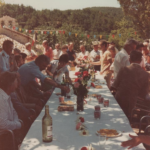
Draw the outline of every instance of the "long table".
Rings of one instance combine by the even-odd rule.
[[[57,87],[53,93],[50,99],[48,100],[47,105],[49,105],[50,113],[53,120],[53,141],[50,143],[46,143],[42,142],[42,118],[45,113],[44,107],[40,114],[37,118],[32,125],[23,142],[20,149],[23,150],[80,150],[81,147],[90,145],[91,143],[95,150],[100,150],[99,143],[99,137],[95,134],[97,130],[106,128],[111,129],[115,129],[122,132],[122,136],[115,138],[109,138],[106,142],[105,149],[112,150],[122,150],[127,149],[120,146],[122,141],[130,140],[128,134],[136,135],[132,129],[128,120],[124,113],[109,90],[106,84],[101,84],[103,89],[99,89],[89,88],[89,94],[101,94],[105,98],[110,100],[109,107],[105,108],[100,103],[101,109],[101,118],[96,120],[94,117],[94,106],[99,105],[96,98],[92,98],[91,102],[85,105],[84,112],[78,114],[76,110],[72,112],[58,112],[57,109],[59,105],[59,97],[55,94],[61,91]],[[89,132],[89,136],[81,136],[79,131],[76,130],[76,120],[79,116],[83,116],[85,119],[85,124],[87,127]],[[141,143],[139,146],[132,149],[136,150],[143,150],[145,149]],[[98,75],[95,77],[100,80],[101,83],[104,83],[105,81],[102,76]],[[70,75],[73,79],[75,72],[71,71]],[[71,100],[75,102],[75,97]]]

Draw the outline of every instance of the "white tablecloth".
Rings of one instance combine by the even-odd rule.
[[[23,150],[80,150],[80,148],[84,146],[88,146],[88,144],[92,144],[95,150],[100,150],[99,143],[99,137],[94,133],[98,130],[105,128],[111,129],[115,129],[122,132],[122,136],[115,138],[109,138],[106,143],[105,149],[112,150],[122,150],[127,149],[120,146],[122,141],[125,141],[129,139],[129,134],[135,135],[131,127],[127,118],[118,104],[110,92],[106,85],[102,84],[103,89],[98,89],[90,88],[88,93],[92,93],[101,94],[105,98],[110,99],[110,105],[108,108],[104,108],[101,104],[101,118],[97,120],[94,119],[94,106],[99,105],[96,98],[92,98],[92,101],[85,105],[83,113],[79,113],[81,117],[82,115],[85,119],[85,124],[87,127],[89,132],[89,136],[81,136],[79,131],[75,130],[76,124],[76,120],[78,116],[76,109],[74,112],[58,112],[57,109],[59,105],[59,100],[55,93],[60,92],[60,89],[55,89],[51,97],[47,103],[50,109],[50,114],[53,120],[53,141],[50,143],[46,143],[42,142],[42,118],[44,115],[45,111],[44,107],[38,118],[34,122],[31,127],[24,140],[20,149]],[[137,147],[132,149],[141,150],[145,149],[142,144]],[[96,76],[97,79],[98,77],[102,83],[104,80],[102,76]],[[74,72],[70,72],[70,76],[74,78]],[[73,97],[72,99],[74,102],[75,100]]]

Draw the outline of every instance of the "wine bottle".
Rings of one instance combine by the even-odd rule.
[[[62,86],[66,86],[65,79],[64,75],[63,78],[63,80],[61,84]],[[66,98],[66,92],[61,89],[61,96],[65,96]]]
[[[43,142],[51,142],[53,140],[52,131],[52,118],[49,113],[49,105],[45,105],[45,114],[43,118],[42,119],[42,132]]]

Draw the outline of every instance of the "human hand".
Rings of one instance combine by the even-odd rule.
[[[100,75],[104,74],[102,73],[104,72],[100,72]]]
[[[43,93],[43,96],[49,97],[48,96],[50,97],[52,93],[53,92],[47,91]]]
[[[130,149],[140,144],[141,143],[141,139],[140,136],[133,136],[129,134],[129,136],[133,139],[123,142],[122,142],[121,146],[124,147],[128,147],[129,146],[128,150],[129,149]]]
[[[96,59],[100,59],[100,56],[98,55],[97,54]]]

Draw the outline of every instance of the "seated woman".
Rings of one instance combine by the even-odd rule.
[[[47,71],[48,75],[53,76],[53,78],[57,83],[61,83],[62,81],[62,77],[64,73],[65,75],[69,80],[70,83],[71,81],[71,80],[69,76],[69,71],[67,67],[67,65],[69,61],[68,55],[67,54],[63,54],[63,56],[62,54],[57,62],[55,60],[55,64],[54,62],[51,62],[51,69],[50,67]]]

